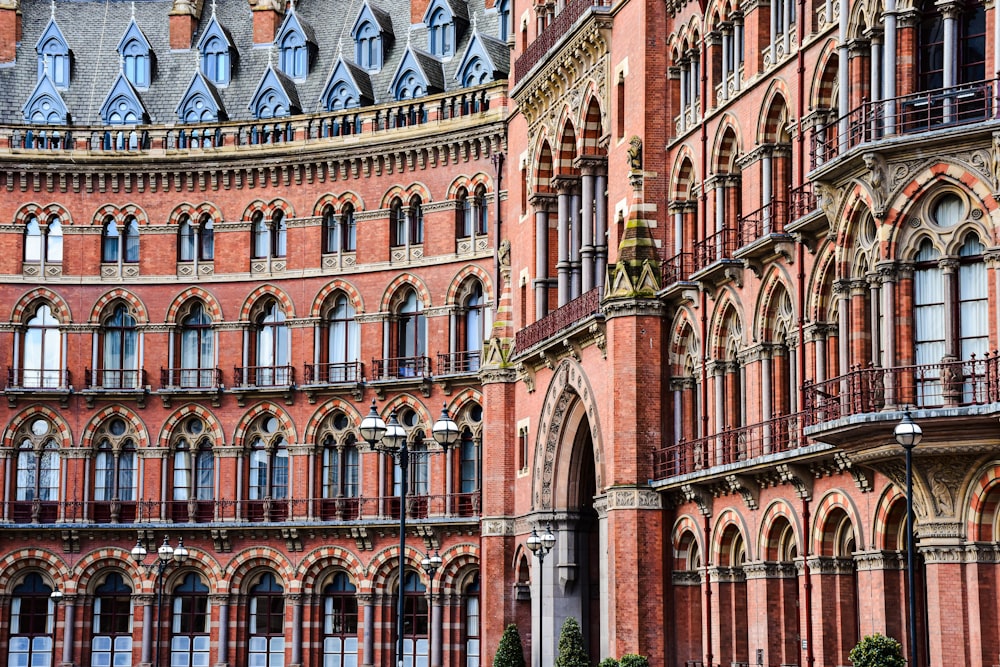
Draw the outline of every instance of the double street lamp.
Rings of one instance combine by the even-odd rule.
[[[545,556],[550,552],[556,541],[556,536],[552,533],[550,524],[546,524],[545,532],[540,536],[534,527],[526,542],[527,547],[537,556],[539,563],[539,620],[538,663],[540,667],[544,662],[544,643],[543,639],[544,627],[544,590],[543,581],[544,569],[543,565]]]
[[[168,537],[164,536],[162,544],[157,548],[157,559],[148,565],[144,562],[148,552],[139,538],[130,552],[133,560],[147,575],[151,572],[155,573],[154,587],[156,591],[156,600],[155,619],[152,626],[156,634],[153,644],[154,656],[154,667],[159,667],[160,661],[160,616],[164,586],[164,575],[171,566],[180,566],[188,559],[189,553],[183,544],[183,538],[179,538],[177,548],[172,547],[169,542]]]
[[[904,448],[905,456],[905,475],[907,514],[907,575],[908,601],[909,649],[909,663],[912,667],[917,664],[916,603],[915,578],[914,568],[915,554],[914,517],[912,480],[913,476],[912,467],[912,450],[918,445],[922,438],[922,429],[911,417],[908,411],[894,429],[895,440]]]
[[[389,421],[385,422],[378,413],[375,400],[373,398],[369,414],[362,420],[359,430],[363,439],[374,450],[387,455],[398,464],[400,473],[399,510],[399,532],[400,538],[399,555],[396,660],[398,667],[403,666],[404,624],[404,599],[406,524],[406,505],[408,470],[410,452],[407,446],[407,433],[398,421],[395,410],[390,413]],[[432,436],[446,454],[459,437],[458,425],[449,416],[446,403],[440,417],[432,426]]]

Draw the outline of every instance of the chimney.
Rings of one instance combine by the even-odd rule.
[[[202,9],[202,0],[175,0],[169,13],[169,41],[171,50],[187,50],[191,48],[194,35]]]
[[[410,25],[416,25],[423,22],[424,16],[430,3],[430,0],[411,0],[411,14]]]
[[[0,0],[0,63],[7,63],[14,62],[16,58],[16,44],[21,41],[21,14],[18,0]]]
[[[267,44],[272,43],[283,18],[284,8],[284,0],[250,0],[253,17],[253,44]]]

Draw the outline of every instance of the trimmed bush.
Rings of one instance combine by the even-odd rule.
[[[622,656],[619,661],[620,667],[649,667],[648,657],[632,653],[630,653]]]
[[[590,667],[590,660],[584,645],[582,632],[578,622],[575,618],[570,617],[565,620],[561,629],[558,647],[559,653],[555,663],[555,667]]]
[[[901,643],[894,639],[878,633],[866,636],[850,651],[849,658],[855,667],[906,667],[906,662],[903,656]]]
[[[620,667],[618,660],[612,657],[607,657],[600,662],[598,667]]]
[[[525,667],[525,663],[523,645],[516,624],[509,624],[505,629],[498,646],[493,662],[493,667]]]

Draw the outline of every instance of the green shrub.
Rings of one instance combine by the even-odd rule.
[[[620,667],[619,661],[612,657],[608,657],[599,662],[599,667]]]
[[[493,667],[525,667],[525,663],[523,645],[516,625],[512,623],[506,627],[498,646],[493,662]]]
[[[649,667],[648,657],[632,653],[630,653],[622,656],[619,661],[620,667]]]
[[[901,643],[894,639],[877,633],[872,635],[865,636],[850,652],[849,657],[854,667],[906,667],[906,662],[903,656]]]
[[[558,647],[558,656],[555,663],[555,667],[590,667],[590,659],[584,646],[582,632],[578,622],[575,618],[570,617],[565,620],[561,629]]]

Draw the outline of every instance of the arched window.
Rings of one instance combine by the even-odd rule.
[[[283,212],[279,210],[274,212],[270,221],[266,221],[260,212],[255,213],[252,226],[254,258],[276,257],[284,257],[286,253],[286,235],[287,227]]]
[[[104,224],[102,236],[102,262],[109,263],[118,262],[119,257],[120,239],[119,229],[113,218],[108,217]]]
[[[459,204],[458,208],[456,236],[459,238],[467,238],[472,235],[473,227],[473,203],[469,197],[468,191],[464,188],[460,188],[457,193],[456,198]]]
[[[291,384],[290,349],[290,337],[285,314],[277,301],[273,299],[268,299],[257,308],[252,320],[254,346],[252,351],[251,364],[245,383],[260,386],[272,386]]]
[[[198,242],[197,244],[200,252],[199,259],[205,261],[210,261],[214,260],[214,222],[210,216],[204,215],[196,231]]]
[[[228,45],[218,36],[212,36],[205,43],[202,50],[202,72],[209,80],[218,85],[227,85],[230,80],[230,53]]]
[[[395,96],[397,100],[408,100],[423,97],[426,93],[422,78],[418,76],[416,72],[412,69],[406,71],[399,79],[397,84]]]
[[[249,518],[256,521],[263,520],[280,520],[287,515],[286,503],[276,503],[272,506],[272,502],[288,499],[289,479],[289,462],[285,434],[280,428],[279,420],[272,415],[266,414],[256,420],[248,435],[248,454],[247,458],[248,480]]]
[[[53,315],[51,307],[47,304],[40,304],[34,314],[26,323],[22,339],[22,361],[20,386],[38,388],[57,388],[65,386],[62,360],[63,344],[59,323]]]
[[[212,326],[212,320],[202,303],[199,301],[192,304],[187,315],[182,318],[180,324],[178,356],[180,360],[178,378],[179,386],[185,388],[207,388],[216,386],[215,358],[214,347],[215,333]]]
[[[419,196],[414,195],[410,201],[408,213],[409,223],[409,239],[410,243],[415,245],[423,243],[424,239],[422,200]]]
[[[270,227],[264,218],[262,213],[258,212],[254,214],[252,225],[252,234],[253,258],[264,258],[268,256],[270,251],[271,245],[270,237],[271,233]]]
[[[93,384],[106,389],[139,389],[138,352],[139,335],[136,326],[136,321],[124,304],[118,303],[111,311],[110,315],[104,321],[101,333],[102,339],[102,366],[97,374],[99,377],[93,379]]]
[[[210,633],[209,589],[196,573],[187,573],[183,578],[180,584],[173,589],[170,647],[170,665],[201,666],[209,665]]]
[[[485,336],[484,324],[485,304],[482,285],[478,280],[473,280],[461,303],[460,340],[468,367],[462,370],[475,371],[479,369],[480,356]]]
[[[95,511],[99,522],[116,521],[127,516],[134,516],[134,506],[122,506],[122,503],[132,503],[136,498],[136,441],[134,431],[128,423],[120,417],[115,416],[107,420],[99,427],[95,439],[97,443],[94,457],[93,472],[94,500],[100,505]]]
[[[444,8],[439,6],[432,12],[428,22],[428,47],[431,54],[440,57],[454,56],[454,24],[451,16]]]
[[[423,303],[412,288],[407,288],[398,298],[392,324],[392,353],[399,361],[397,377],[415,377],[423,373],[423,358],[426,354],[426,320],[423,314]]]
[[[212,519],[212,502],[214,498],[214,458],[211,439],[201,418],[191,417],[184,422],[174,445],[172,498],[174,502],[173,517],[175,521],[203,521]]]
[[[51,263],[61,263],[63,256],[63,235],[61,229],[61,223],[58,217],[53,217],[48,224],[47,231],[44,235],[43,240],[45,261]]]
[[[194,229],[190,221],[189,217],[185,215],[181,220],[178,227],[178,259],[182,262],[193,261],[195,256],[196,246]]]
[[[477,573],[468,584],[465,589],[464,605],[465,651],[466,658],[465,667],[480,667],[480,586],[479,577]]]
[[[360,490],[360,456],[356,444],[355,436],[351,433],[338,438],[333,432],[324,436],[323,445],[322,491],[324,498],[355,498],[359,496]],[[332,423],[336,424],[340,419],[346,420],[342,413],[338,413],[333,419]]]
[[[358,65],[367,70],[377,70],[381,68],[382,64],[381,39],[380,30],[370,21],[365,21],[358,29],[356,33],[356,61]]]
[[[486,191],[484,186],[480,185],[476,187],[473,202],[473,207],[476,226],[478,235],[486,235],[488,232],[489,218],[489,209],[486,202]]]
[[[396,198],[392,202],[390,206],[390,221],[392,234],[390,240],[391,246],[400,246],[405,245],[408,234],[407,229],[408,225],[407,214],[400,199]]]
[[[61,32],[53,20],[51,21],[43,36],[44,41],[38,46],[38,68],[37,75],[39,80],[46,72],[56,87],[60,89],[66,89],[70,83],[70,52]]]
[[[8,651],[8,667],[51,667],[53,659],[54,604],[51,599],[52,588],[45,582],[39,573],[31,572],[13,589],[11,600]]]
[[[133,39],[122,47],[121,54],[123,61],[123,69],[126,77],[137,89],[144,89],[149,87],[150,79],[150,56],[147,47],[137,39]]]
[[[257,584],[250,588],[249,625],[249,665],[254,666],[279,666],[284,664],[284,589],[270,572],[261,576]]]
[[[334,253],[341,251],[340,226],[340,221],[334,210],[333,206],[327,205],[323,210],[323,221],[324,253]]]
[[[18,431],[15,442],[19,442],[16,460],[13,517],[16,523],[36,522],[41,523],[53,523],[57,518],[57,508],[56,503],[59,499],[60,479],[60,462],[58,434],[54,426],[44,417],[35,417],[24,423]]]
[[[211,217],[205,214],[197,225],[193,224],[188,216],[182,216],[178,231],[178,261],[183,262],[190,262],[195,260],[204,261],[212,261],[214,257],[214,226]]]
[[[479,488],[479,449],[471,431],[467,428],[462,431],[458,449],[459,461],[459,492],[463,494],[471,494],[477,492]]]
[[[323,590],[323,667],[358,667],[358,609],[355,586],[345,572],[337,572]]]
[[[120,230],[113,218],[108,217],[105,223],[102,241],[102,261],[106,263],[137,263],[139,259],[139,230],[138,221],[133,217],[129,217]]]
[[[498,38],[505,43],[508,40],[512,33],[510,22],[511,21],[510,4],[509,0],[502,0],[497,4],[498,22]]]
[[[401,662],[406,667],[421,667],[429,662],[428,605],[425,586],[416,572],[407,570],[402,583],[404,590],[403,625],[403,654]]]
[[[307,45],[303,35],[296,30],[289,30],[283,38],[279,47],[280,51],[280,69],[292,79],[300,81],[305,79],[308,72],[308,56]]]
[[[103,583],[94,589],[93,614],[93,635],[91,641],[91,667],[115,667],[132,665],[132,623],[131,590],[120,573],[109,573]]]
[[[38,219],[34,216],[30,216],[25,226],[24,243],[24,261],[29,262],[37,262],[41,260],[42,254],[42,234]]]
[[[346,294],[340,293],[334,297],[328,316],[328,358],[330,364],[328,382],[358,381],[356,366],[360,355],[360,343],[359,326],[355,318],[356,312]]]
[[[984,246],[976,234],[971,233],[966,236],[963,244],[959,249],[958,292],[959,311],[958,315],[959,351],[960,359],[967,360],[972,358],[983,359],[989,352],[988,284],[986,266],[983,260]]]
[[[353,205],[347,203],[342,207],[340,223],[341,241],[341,250],[348,252],[352,252],[356,250],[356,230],[355,211]]]

